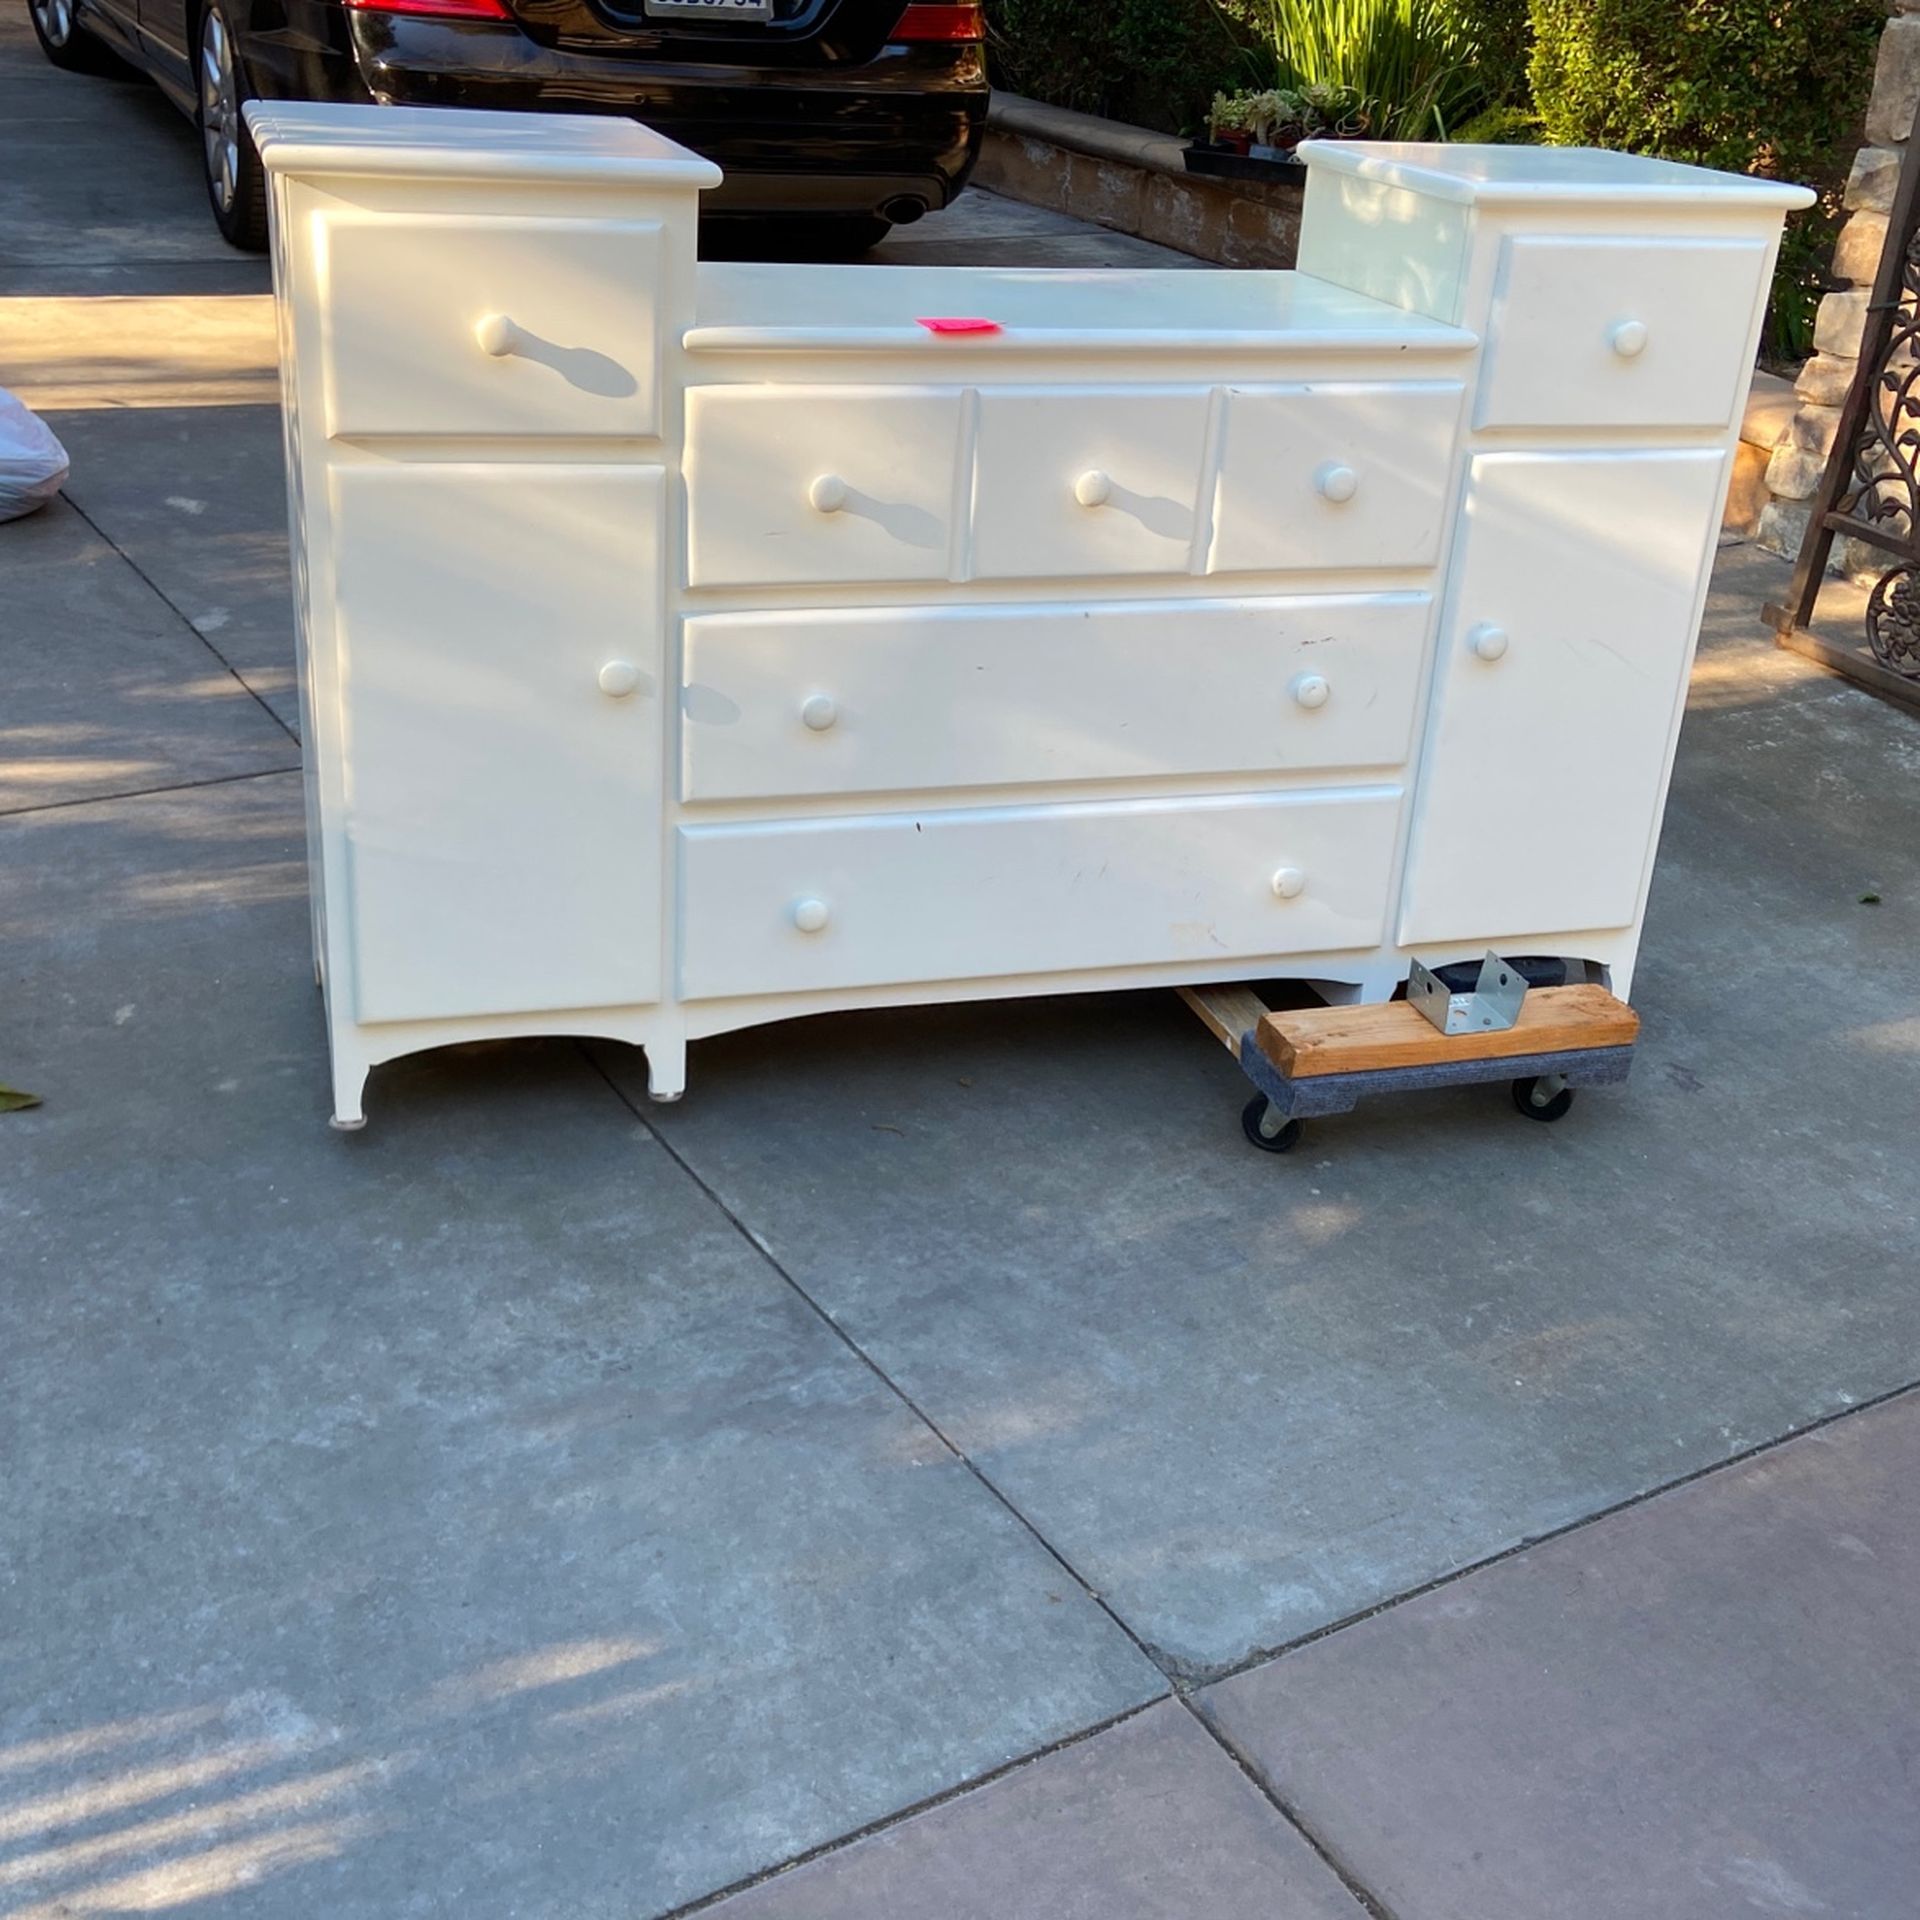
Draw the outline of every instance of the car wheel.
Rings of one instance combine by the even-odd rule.
[[[30,22],[43,54],[55,67],[71,71],[101,72],[111,70],[113,60],[109,50],[81,27],[77,17],[77,0],[28,0]]]
[[[204,174],[213,214],[224,238],[235,247],[252,252],[265,251],[268,240],[265,174],[240,109],[249,95],[230,22],[221,0],[208,0],[198,22],[195,68],[197,99],[196,121],[201,135]]]

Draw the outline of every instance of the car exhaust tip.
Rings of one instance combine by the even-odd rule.
[[[909,225],[921,218],[928,210],[928,202],[919,196],[902,194],[894,197],[881,205],[879,211],[888,221],[897,226]]]

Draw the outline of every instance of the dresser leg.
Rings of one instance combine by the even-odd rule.
[[[651,1101],[664,1104],[678,1101],[684,1093],[686,1081],[686,1042],[683,1036],[653,1038],[644,1044],[648,1070],[648,1090]]]
[[[336,1131],[351,1132],[364,1128],[366,1121],[363,1109],[363,1095],[369,1068],[361,1062],[341,1058],[336,1051],[333,1064],[334,1114],[329,1125]]]

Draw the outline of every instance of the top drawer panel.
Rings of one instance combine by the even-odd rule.
[[[689,506],[689,582],[693,587],[947,580],[950,574],[961,437],[962,390],[911,386],[694,387],[688,392],[685,467]]]
[[[1720,429],[1730,424],[1746,390],[1750,367],[1748,348],[1768,259],[1767,242],[1746,238],[1606,239],[1522,236],[1503,242],[1486,365],[1475,413],[1476,426],[1622,425]]]
[[[1429,566],[1438,558],[1448,509],[1453,451],[1464,391],[1458,382],[1384,384],[1328,383],[1229,388],[1208,571],[1219,573],[1279,569]]]
[[[324,218],[318,244],[327,285],[323,355],[328,433],[334,437],[408,434],[651,437],[659,432],[656,296],[664,273],[662,227],[653,221],[439,216],[431,219],[355,215]]]
[[[1135,387],[985,390],[980,395],[973,511],[973,571],[987,579],[1186,573],[1190,571],[1209,412],[1209,389]]]

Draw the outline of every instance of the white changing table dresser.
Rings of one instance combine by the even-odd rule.
[[[681,1093],[689,1039],[827,1008],[1291,975],[1367,1001],[1388,997],[1409,967],[1499,950],[1580,960],[1627,994],[1686,680],[1782,212],[1809,199],[1800,189],[1597,152],[1314,144],[1298,274],[696,265],[696,198],[718,170],[639,126],[612,119],[270,104],[247,109],[272,181],[316,944],[331,1037],[336,1125],[359,1125],[368,1069],[401,1053],[480,1037],[565,1031],[642,1044],[657,1097]],[[938,317],[984,317],[997,332],[932,332]]]

